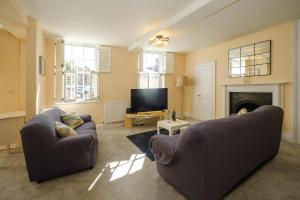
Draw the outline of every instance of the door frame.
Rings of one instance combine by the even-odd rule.
[[[210,62],[200,63],[202,64],[197,64],[194,70],[195,75],[194,73],[195,80],[193,90],[193,110],[192,114],[193,118],[198,119],[199,119],[198,113],[193,112],[196,110],[196,100],[197,82],[197,70],[200,68],[209,66],[210,67],[211,67],[213,75],[212,80],[212,86],[213,90],[212,95],[212,109],[213,113],[211,117],[213,119],[217,118],[216,117],[216,97],[215,99],[216,94],[215,77],[216,75],[215,64],[216,66],[215,61],[208,61]]]

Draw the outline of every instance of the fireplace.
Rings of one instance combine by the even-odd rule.
[[[283,99],[283,87],[284,83],[275,83],[273,84],[250,84],[232,85],[228,85],[224,84],[223,91],[224,91],[223,108],[223,117],[227,116],[233,113],[237,113],[241,108],[245,108],[249,111],[251,111],[258,107],[262,105],[273,105],[282,107]]]
[[[273,104],[272,99],[272,93],[248,92],[230,92],[229,103],[229,114],[237,113],[243,108],[244,108],[249,112],[250,112],[263,105],[271,105]]]

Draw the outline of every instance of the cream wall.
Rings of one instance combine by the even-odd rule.
[[[26,38],[26,74],[25,72],[26,80],[26,116],[28,120],[40,112],[46,105],[46,98],[45,77],[39,74],[39,56],[45,56],[44,41],[44,35],[41,29],[39,22],[35,18],[28,17],[28,22]]]
[[[185,54],[175,53],[174,60],[174,73],[172,74],[166,74],[165,81],[166,85],[165,85],[168,89],[168,109],[172,111],[172,110],[176,109],[176,111],[181,112],[182,112],[183,106],[182,107],[183,96],[182,98],[183,92],[183,88],[178,88],[174,85],[176,85],[176,80],[179,75],[183,75],[185,71]]]
[[[53,76],[54,56],[54,40],[46,39],[45,43],[46,47],[46,67],[47,65],[46,74],[46,101],[47,107],[57,106],[68,112],[77,112],[80,114],[90,113],[97,124],[103,122],[103,115],[104,103],[105,101],[120,100],[125,100],[130,101],[130,89],[137,87],[137,73],[138,57],[137,53],[131,53],[125,48],[111,47],[111,73],[101,73],[100,76],[99,86],[100,94],[100,102],[90,103],[75,103],[59,104],[55,105],[54,100],[54,80]],[[183,54],[175,54],[175,73],[173,74],[166,75],[166,85],[169,89],[169,108],[171,109],[176,108],[176,110],[181,110],[181,98],[180,100],[181,90],[175,87],[176,79],[177,75],[184,73],[185,57]],[[58,61],[57,65],[60,66],[60,57]],[[58,84],[56,88],[60,88]],[[58,52],[58,58],[60,56]]]
[[[16,38],[10,33],[5,30],[0,30],[0,92],[0,113],[19,111],[25,109],[25,97],[24,99],[25,91],[25,81],[24,77],[25,71],[25,42],[20,40]]]
[[[228,78],[228,49],[229,49],[266,40],[272,40],[272,64],[271,68],[272,73],[270,76],[254,77],[247,78],[248,83],[265,83],[284,82],[288,82],[288,84],[284,85],[284,109],[285,113],[284,120],[284,131],[287,134],[292,134],[293,130],[293,54],[294,43],[293,38],[293,23],[289,23],[244,36],[216,45],[189,53],[186,56],[186,68],[185,72],[190,78],[190,82],[193,83],[194,77],[194,67],[198,64],[204,63],[210,61],[216,61],[216,117],[218,118],[222,117],[222,100],[223,96],[222,89],[222,84],[239,84],[243,83],[243,78]],[[185,88],[185,102],[184,109],[186,113],[192,113],[192,93],[194,84],[192,84]]]

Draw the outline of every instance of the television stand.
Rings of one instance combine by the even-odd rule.
[[[157,118],[158,120],[162,120],[167,114],[167,112],[165,111],[151,111],[147,112],[140,112],[132,114],[125,114],[125,118],[124,125],[126,128],[132,128],[134,123],[134,120],[137,119],[153,119]]]

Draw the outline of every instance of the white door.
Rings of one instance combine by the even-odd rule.
[[[215,66],[214,62],[210,62],[212,63],[201,64],[197,66],[195,72],[195,76],[196,80],[195,81],[194,100],[193,113],[195,118],[202,120],[207,120],[214,119],[215,117]]]

